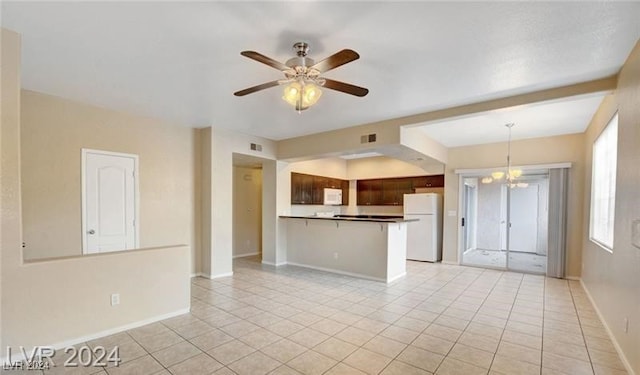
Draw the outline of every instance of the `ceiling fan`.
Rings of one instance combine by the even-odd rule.
[[[293,48],[296,52],[297,56],[290,59],[284,64],[254,51],[244,51],[240,54],[279,70],[284,74],[285,78],[268,82],[235,92],[234,96],[242,96],[279,85],[286,85],[283,99],[294,107],[298,111],[304,110],[315,104],[322,94],[320,87],[326,88],[361,97],[366,96],[370,90],[350,84],[321,77],[322,74],[359,58],[359,54],[350,49],[344,49],[317,63],[307,56],[309,45],[304,42],[294,43]]]

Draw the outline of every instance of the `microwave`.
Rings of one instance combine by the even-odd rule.
[[[326,205],[342,205],[342,189],[324,188],[324,197],[323,204]]]

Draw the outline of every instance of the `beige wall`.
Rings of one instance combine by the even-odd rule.
[[[263,161],[268,164],[263,169],[263,193],[271,197],[276,195],[276,179],[272,178],[276,173],[276,163],[267,163],[274,160],[276,147],[275,142],[264,138],[246,135],[222,129],[212,129],[205,134],[211,137],[202,143],[203,167],[210,166],[210,175],[202,178],[203,203],[210,202],[203,210],[203,261],[208,260],[208,264],[203,266],[203,271],[210,277],[220,277],[232,275],[233,269],[232,262],[233,252],[233,154],[248,155]],[[267,208],[263,207],[263,233],[276,230],[276,205]],[[268,244],[263,241],[263,254],[267,250],[268,255],[275,251],[278,235],[267,237]],[[262,144],[262,152],[253,151],[249,148],[251,143]]]
[[[192,259],[196,261],[198,231],[196,224],[199,193],[198,174],[199,149],[196,130],[147,118],[117,112],[31,91],[22,90],[21,152],[23,231],[26,244],[25,257],[31,259],[82,254],[81,219],[81,149],[85,148],[134,154],[139,155],[140,247],[144,248],[188,243],[195,250]]]
[[[639,42],[620,71],[617,91],[605,99],[594,116],[584,139],[585,154],[584,159],[586,176],[584,186],[583,261],[584,265],[582,277],[583,282],[609,330],[626,358],[628,364],[636,374],[640,374],[640,249],[632,246],[632,221],[640,219],[640,46]],[[592,157],[592,144],[617,110],[619,114],[617,172],[616,183],[616,197],[613,253],[609,252],[589,240],[589,227]],[[629,330],[625,333],[624,326],[625,317],[629,319]]]
[[[0,184],[1,229],[0,278],[1,292],[0,347],[24,345],[28,350],[35,345],[65,345],[79,343],[101,335],[188,311],[190,300],[189,291],[190,251],[188,246],[181,246],[104,254],[28,263],[23,262],[21,245],[20,170],[20,35],[2,29],[1,54],[1,65],[2,90],[0,138],[1,179]],[[115,307],[109,306],[110,293],[120,293],[121,304]]]
[[[291,172],[303,173],[308,174],[341,179],[348,179],[347,160],[337,157],[333,158],[324,158],[306,161],[289,163],[289,168]]]
[[[384,156],[347,160],[347,175],[350,180],[398,177],[421,176],[427,174],[424,169],[412,164],[396,159]]]
[[[211,276],[211,221],[212,217],[211,212],[211,181],[212,169],[211,146],[211,128],[205,128],[200,130],[200,140],[201,160],[200,164],[201,168],[200,181],[201,203],[200,220],[201,242],[201,262],[198,272],[207,277]]]
[[[233,169],[233,256],[253,255],[261,252],[262,248],[262,170],[257,168],[253,168],[234,166]]]
[[[580,277],[582,238],[583,206],[584,152],[584,136],[580,134],[522,140],[512,142],[512,165],[523,165],[546,164],[564,162],[571,162],[572,166],[569,174],[569,190],[567,232],[567,277]],[[449,149],[449,162],[446,167],[443,233],[443,261],[458,263],[458,231],[459,227],[458,208],[459,198],[458,185],[458,176],[453,171],[457,169],[476,169],[497,167],[506,165],[507,142],[454,148]],[[449,211],[454,211],[457,216],[448,216]]]

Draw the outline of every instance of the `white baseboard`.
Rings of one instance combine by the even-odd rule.
[[[456,261],[457,262],[449,261],[442,260],[440,263],[448,265],[460,265],[460,263]]]
[[[233,255],[233,259],[238,258],[254,256],[259,255],[262,253],[260,252],[253,252],[255,253],[251,253],[243,254]]]
[[[297,266],[316,270],[345,275],[369,280],[382,282],[387,283],[387,280],[383,278],[379,278],[373,277],[366,275],[338,270],[328,268],[320,267],[304,264],[292,262],[287,262],[288,266],[289,265]]]
[[[201,272],[197,273],[192,273],[190,277],[192,278],[197,277],[204,277],[209,278],[209,275]]]
[[[278,267],[283,266],[289,264],[286,262],[276,263],[270,262],[263,260],[262,259],[262,264]]]
[[[387,283],[391,283],[397,280],[406,276],[406,272],[403,273],[388,280]]]
[[[595,310],[598,317],[602,323],[619,356],[629,375],[636,375],[629,362],[625,355],[608,325],[605,320],[595,301],[589,291],[584,282],[581,278],[578,278],[588,298]]]
[[[574,281],[578,281],[582,282],[581,277],[571,276],[565,276],[565,279]]]
[[[220,274],[216,275],[208,275],[210,279],[216,279],[221,278],[228,277],[233,275],[233,272],[229,272],[229,273]]]
[[[82,343],[108,336],[126,331],[163,320],[189,313],[190,308],[186,308],[169,313],[152,317],[150,318],[127,324],[110,329],[87,335],[80,337],[51,344],[45,346],[49,346],[56,350],[62,349]],[[1,357],[0,362],[3,364],[10,360],[14,363],[19,361],[23,361],[27,359],[18,349],[15,353],[12,353],[12,358]],[[27,349],[27,354],[30,355],[31,348]]]

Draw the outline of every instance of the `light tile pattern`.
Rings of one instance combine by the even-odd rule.
[[[542,276],[430,263],[408,262],[406,277],[391,285],[291,266],[275,268],[261,265],[257,257],[234,260],[234,276],[213,280],[195,277],[192,281],[192,313],[86,343],[90,346],[120,346],[123,363],[118,367],[66,369],[59,367],[44,373],[173,374],[538,374],[626,374],[624,367],[579,282],[547,278]]]

